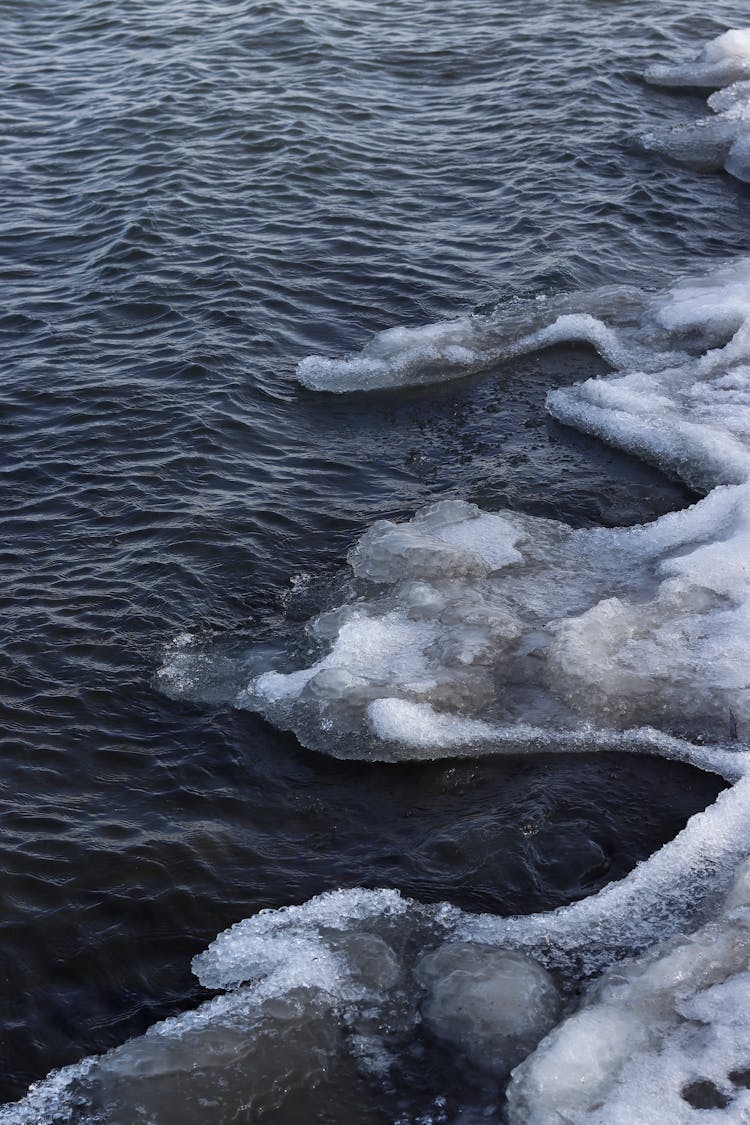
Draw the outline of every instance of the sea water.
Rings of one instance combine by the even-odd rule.
[[[13,216],[3,225],[9,501],[4,518],[9,621],[3,706],[7,717],[5,1075],[9,1098],[0,1121],[187,1121],[594,1122],[744,1120],[750,1113],[747,1046],[749,793],[750,259],[745,258],[749,40],[736,7],[553,5],[461,8],[394,6],[79,5],[63,16],[33,4],[9,8],[8,126]]]

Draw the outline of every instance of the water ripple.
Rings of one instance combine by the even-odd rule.
[[[3,211],[0,217],[0,434],[0,608],[0,813],[4,896],[0,923],[7,973],[0,985],[5,1034],[2,1097],[13,1097],[53,1067],[111,1045],[199,999],[188,962],[219,930],[260,907],[300,901],[329,886],[386,883],[416,895],[526,911],[577,898],[645,856],[716,792],[714,782],[675,765],[642,762],[614,772],[606,756],[570,772],[565,763],[416,767],[397,777],[386,767],[338,767],[303,756],[294,741],[252,718],[165,699],[151,683],[165,641],[185,629],[229,643],[283,635],[289,585],[303,573],[332,580],[353,538],[377,517],[405,515],[429,500],[454,495],[585,524],[630,524],[686,503],[693,495],[657,473],[541,418],[546,389],[591,374],[599,361],[575,347],[506,365],[481,383],[346,402],[323,402],[296,385],[295,364],[308,353],[341,354],[393,323],[423,324],[505,298],[620,281],[655,286],[702,258],[720,258],[750,244],[746,188],[723,178],[669,170],[628,144],[647,119],[655,127],[685,120],[686,98],[644,87],[638,75],[648,63],[744,18],[737,3],[620,3],[441,4],[436,0],[336,3],[197,0],[79,0],[59,7],[37,0],[5,0],[3,7]],[[607,862],[594,875],[575,860],[550,875],[555,842],[573,824],[584,857],[601,848]],[[530,846],[519,825],[543,815],[549,844]]]

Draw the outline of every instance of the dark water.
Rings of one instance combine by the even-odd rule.
[[[691,501],[685,488],[542,417],[545,390],[601,368],[585,350],[562,348],[449,388],[335,400],[299,388],[294,365],[310,351],[340,353],[393,323],[421,323],[507,297],[622,281],[651,286],[750,246],[748,189],[733,181],[669,168],[631,142],[637,129],[690,117],[702,101],[646,88],[638,75],[654,59],[747,20],[739,4],[599,2],[320,4],[117,0],[67,3],[1,2],[3,212],[0,218],[1,480],[0,784],[2,1099],[12,1099],[51,1068],[113,1045],[202,998],[188,962],[221,929],[263,906],[287,904],[336,885],[396,886],[417,897],[507,913],[549,908],[591,892],[653,851],[716,794],[720,782],[683,766],[611,755],[417,767],[347,766],[312,755],[250,715],[169,701],[152,684],[163,646],[183,629],[237,641],[270,637],[281,628],[291,578],[335,574],[356,534],[379,516],[410,513],[429,499],[454,495],[585,524],[638,522]]]

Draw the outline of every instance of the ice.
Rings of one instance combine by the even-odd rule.
[[[738,1122],[750,1116],[750,1004],[750,861],[741,866],[730,891],[716,918],[696,931],[654,949],[640,959],[611,967],[590,989],[579,1010],[563,1022],[515,1072],[509,1091],[511,1125],[552,1125],[572,1121],[603,1125],[627,1125],[634,1121],[685,1123],[703,1120],[707,1109],[713,1109],[712,1118]]]
[[[193,963],[200,982],[223,993],[107,1054],[49,1076],[16,1105],[0,1109],[0,1122],[205,1122],[207,1105],[216,1119],[349,1120],[353,1104],[361,1125],[382,1120],[383,1093],[404,1054],[446,1043],[465,1065],[500,1083],[514,1065],[507,1108],[513,1125],[618,1125],[750,1120],[750,674],[750,259],[741,260],[655,294],[618,289],[507,304],[493,315],[382,333],[351,359],[308,358],[298,373],[308,387],[340,393],[457,378],[522,353],[577,339],[594,347],[613,369],[612,375],[549,393],[547,407],[556,418],[655,463],[706,494],[697,504],[638,528],[582,530],[516,513],[490,513],[454,500],[431,505],[405,522],[380,521],[352,547],[342,603],[311,621],[304,645],[258,649],[241,661],[216,662],[194,633],[179,636],[167,650],[159,682],[174,696],[227,697],[296,732],[305,744],[328,754],[395,761],[463,754],[606,749],[665,755],[720,773],[733,784],[652,857],[596,895],[547,914],[507,918],[412,902],[392,890],[335,892],[247,919],[223,933]],[[651,68],[651,82],[723,88],[709,100],[714,117],[652,141],[676,158],[702,160],[749,178],[750,29],[725,33],[688,64]]]
[[[423,1019],[433,1034],[465,1052],[474,1064],[498,1077],[510,1072],[537,1044],[556,1022],[559,1006],[559,995],[551,975],[530,958],[516,952],[467,943],[456,943],[445,945],[423,959],[418,968],[418,976],[427,993],[422,1004]]]
[[[718,114],[724,114],[729,118],[737,118],[743,120],[750,118],[750,81],[738,81],[715,92],[708,99],[708,104],[713,111]]]
[[[644,133],[639,140],[646,150],[657,152],[678,163],[699,171],[716,172],[725,169],[731,149],[746,128],[746,123],[732,116],[720,114],[712,117],[703,117],[692,123]]]
[[[750,122],[736,139],[730,150],[725,163],[726,170],[738,179],[750,184]]]
[[[655,84],[664,86],[718,88],[750,77],[750,28],[729,30],[708,43],[694,59],[683,63],[654,65],[646,70],[646,79]]]
[[[646,79],[660,85],[682,87],[700,86],[717,90],[707,101],[715,116],[703,118],[694,123],[644,134],[641,139],[647,149],[658,151],[682,164],[706,171],[717,171],[723,168],[738,179],[750,182],[750,59],[750,29],[736,29],[728,32],[709,43],[694,62],[669,66],[654,66],[647,72]]]
[[[418,758],[454,757],[506,753],[516,754],[528,750],[540,752],[578,753],[601,749],[632,753],[650,753],[670,759],[689,763],[716,773],[733,782],[743,775],[742,756],[734,750],[713,745],[707,747],[668,735],[651,727],[632,728],[625,731],[603,730],[584,724],[573,730],[560,730],[520,723],[504,725],[480,721],[438,711],[428,704],[419,704],[400,699],[378,699],[368,706],[369,719],[376,735],[386,743],[400,744],[407,748],[409,756]]]
[[[305,670],[262,673],[238,697],[238,705],[254,708],[279,725],[293,729],[305,744],[341,756],[407,759],[412,737],[416,756],[440,752],[439,739],[424,731],[426,716],[469,743],[502,726],[507,739],[528,742],[528,727],[569,731],[635,731],[643,727],[723,743],[735,723],[744,735],[750,722],[750,698],[744,668],[750,609],[750,492],[745,484],[719,489],[692,508],[642,528],[575,531],[561,524],[514,515],[504,540],[490,518],[467,506],[449,544],[423,530],[446,519],[438,503],[409,524],[380,523],[352,551],[353,593],[351,602],[311,623],[310,632],[326,652]],[[587,388],[574,404],[586,426],[626,444],[661,448],[677,468],[683,449],[636,398],[631,414],[600,406],[605,422],[591,407]],[[701,452],[704,470],[740,471],[747,463],[739,454],[730,461],[707,443],[708,426],[696,426],[691,450]],[[403,704],[428,706],[420,712]]]
[[[612,375],[550,392],[546,406],[557,419],[650,461],[709,495],[690,508],[638,528],[574,530],[560,523],[507,512],[489,514],[457,500],[433,504],[405,522],[379,521],[351,550],[347,601],[308,625],[316,656],[303,667],[277,667],[251,679],[236,703],[257,710],[313,748],[338,756],[399,760],[489,743],[491,728],[498,746],[531,745],[530,730],[564,732],[571,738],[616,732],[640,743],[645,728],[681,738],[709,740],[718,746],[750,729],[750,685],[745,674],[750,608],[750,259],[744,258],[656,294],[636,296],[611,293],[612,324],[599,294],[596,313],[562,311],[552,302],[542,302],[550,323],[521,338],[523,348],[576,338],[594,346],[615,369]],[[389,349],[404,338],[390,335]]]
[[[486,369],[517,356],[558,344],[572,341],[588,343],[615,366],[636,354],[645,365],[663,362],[653,348],[640,346],[625,333],[605,324],[599,314],[615,311],[619,325],[627,328],[642,298],[634,288],[610,286],[588,292],[505,302],[493,315],[478,315],[411,328],[401,327],[386,330],[373,338],[357,355],[342,359],[311,356],[302,361],[296,370],[299,381],[311,389],[335,393],[345,393],[450,381]]]
[[[518,918],[466,914],[447,904],[424,906],[389,890],[329,892],[299,906],[261,912],[223,932],[193,964],[202,984],[225,992],[194,1010],[156,1025],[144,1035],[100,1057],[53,1074],[16,1105],[0,1108],[2,1125],[61,1121],[169,1124],[177,1118],[189,1125],[204,1123],[207,1105],[216,1120],[267,1118],[282,1122],[317,1119],[347,1120],[353,1103],[360,1122],[381,1121],[384,1087],[421,1028],[459,1053],[466,1065],[500,1084],[515,1063],[510,1098],[512,1120],[520,1125],[558,1122],[693,1121],[690,1102],[714,1088],[738,1111],[748,1095],[742,1084],[748,1069],[747,989],[750,975],[750,863],[738,866],[750,847],[750,762],[738,751],[746,777],[690,822],[679,836],[624,879],[591,898],[551,913]],[[655,937],[665,943],[634,961],[621,956],[653,944]],[[577,995],[580,979],[591,981],[580,1002]],[[650,1104],[659,1107],[659,1116],[641,1116]]]
[[[404,989],[400,957],[386,939],[401,936],[409,904],[395,892],[354,892],[326,895],[302,907],[260,914],[221,935],[195,962],[196,973],[207,986],[229,990],[192,1011],[156,1024],[145,1034],[102,1056],[57,1072],[32,1089],[19,1104],[0,1108],[2,1125],[28,1125],[67,1120],[89,1125],[105,1120],[110,1125],[171,1125],[175,1120],[194,1125],[210,1120],[269,1120],[292,1123],[337,1113],[343,1121],[351,1104],[358,1104],[358,1121],[382,1121],[375,1096],[368,1102],[368,1085],[390,1066],[389,1041],[412,1033],[417,1016],[417,995]]]
[[[322,979],[329,991],[341,990],[341,965],[331,961],[331,942],[368,921],[378,926],[402,918],[407,910],[406,902],[397,891],[357,892],[332,892],[321,896],[304,905],[262,912],[251,919],[238,923],[215,939],[208,950],[194,959],[193,969],[203,985],[212,988],[232,988],[255,978],[266,978],[278,972],[302,974],[295,982],[320,985]]]
[[[359,355],[349,360],[331,360],[318,356],[308,357],[298,366],[299,381],[311,389],[335,392],[346,392],[398,385],[402,382],[432,382],[451,378],[451,371],[456,367],[461,374],[483,363],[484,349],[480,327],[481,319],[464,318],[459,320],[410,329],[403,327],[389,329],[374,338]],[[407,373],[413,373],[412,379],[407,379]]]

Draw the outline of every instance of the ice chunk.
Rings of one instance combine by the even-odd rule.
[[[721,1116],[728,1121],[743,1121],[750,1113],[750,1092],[744,1079],[750,1065],[750,907],[748,892],[749,861],[741,867],[718,918],[688,936],[678,938],[635,961],[613,966],[590,990],[580,1010],[563,1022],[515,1072],[509,1091],[510,1121],[516,1125],[550,1125],[572,1121],[603,1125],[622,1125],[634,1121],[689,1122],[703,1120],[703,1109],[726,1110]]]
[[[466,753],[492,729],[499,744],[531,745],[540,730],[565,732],[573,742],[582,730],[631,732],[636,743],[643,728],[720,743],[750,730],[750,689],[744,673],[750,615],[750,262],[744,258],[707,275],[680,282],[664,293],[642,297],[637,320],[634,294],[612,304],[613,327],[599,316],[543,305],[550,322],[523,336],[517,346],[542,346],[574,337],[592,343],[617,369],[615,374],[551,392],[546,405],[556,418],[651,461],[711,495],[693,507],[642,528],[574,531],[561,524],[511,513],[488,514],[455,500],[432,505],[403,524],[382,520],[367,532],[350,552],[349,600],[309,626],[320,653],[305,669],[279,668],[252,679],[236,701],[295,731],[304,744],[340,756],[400,759],[412,754],[421,757],[461,745]],[[505,325],[503,348],[512,347]],[[739,114],[739,94],[730,104]]]
[[[310,356],[301,362],[297,371],[298,380],[310,389],[334,392],[346,392],[398,385],[402,383],[438,382],[453,377],[451,373],[457,369],[461,374],[485,363],[485,351],[481,329],[481,318],[464,318],[459,320],[414,328],[401,327],[389,329],[376,336],[358,355],[346,360],[333,360],[320,356]]]
[[[474,576],[481,577],[523,560],[515,545],[524,537],[523,527],[508,516],[484,514],[474,505],[456,501],[446,501],[422,509],[409,524],[397,524],[390,521],[379,521],[362,537],[350,554],[349,561],[355,576],[377,582],[390,582],[395,575],[410,576],[418,580],[435,576],[462,578]]]
[[[614,375],[550,393],[547,406],[557,418],[644,457],[710,494],[690,508],[638,528],[581,530],[515,513],[489,514],[455,500],[431,506],[405,522],[380,521],[353,547],[344,603],[311,622],[308,634],[319,649],[302,669],[281,652],[271,668],[253,665],[237,701],[294,730],[306,744],[340,756],[405,759],[445,754],[601,747],[665,754],[720,772],[734,784],[653,857],[597,895],[548,914],[512,918],[466,914],[447,904],[423,907],[390,891],[342,891],[247,920],[219,937],[194,963],[202,982],[230,992],[109,1055],[48,1079],[0,1121],[38,1121],[51,1112],[84,1115],[105,1104],[109,1121],[133,1120],[136,1104],[156,1119],[184,1085],[259,1113],[275,1112],[284,1097],[325,1093],[328,1074],[357,1096],[358,1120],[367,1120],[370,1104],[356,1086],[364,1074],[383,1077],[422,1019],[436,1038],[459,1048],[471,1065],[501,1074],[516,1063],[509,1094],[509,1118],[518,1125],[630,1125],[634,1121],[750,1120],[750,864],[750,684],[747,673],[750,626],[750,261],[744,259],[655,295],[616,290],[507,305],[495,315],[382,333],[350,360],[307,359],[298,374],[306,385],[337,392],[451,379],[518,354],[573,339],[588,342],[616,369]],[[652,81],[729,87],[710,100],[715,117],[670,135],[671,154],[688,160],[697,146],[741,176],[747,160],[750,29],[719,36],[693,63],[650,71]],[[172,680],[187,686],[206,675],[185,639],[169,655]],[[554,1029],[560,989],[565,1017]]]
[[[708,45],[694,62],[672,66],[655,66],[648,71],[646,77],[657,84],[672,86],[700,86],[719,89],[707,100],[715,115],[691,124],[645,134],[640,138],[645,148],[658,151],[682,164],[706,171],[725,169],[739,179],[750,181],[750,29],[737,29],[726,33]]]
[[[638,292],[629,288],[608,286],[592,292],[557,296],[553,299],[522,299],[501,305],[493,315],[476,315],[430,325],[389,329],[373,337],[357,355],[343,359],[310,356],[300,363],[296,372],[300,382],[314,390],[338,393],[443,382],[484,370],[503,361],[564,342],[588,342],[606,361],[618,366],[636,354],[645,365],[654,362],[653,349],[641,348],[624,333],[602,321],[602,315],[615,313],[624,326],[629,324],[634,304],[638,304]]]
[[[341,994],[346,980],[343,963],[331,953],[337,940],[365,925],[380,926],[403,917],[407,910],[407,903],[397,891],[327,893],[302,906],[264,911],[251,919],[238,923],[218,936],[205,952],[194,959],[192,968],[203,985],[212,988],[233,988],[248,981],[271,977],[278,972],[294,975],[294,986],[313,985]],[[291,978],[286,974],[283,987],[288,989]],[[374,979],[370,987],[379,987],[381,981]]]
[[[724,169],[732,147],[745,130],[747,124],[737,117],[721,114],[714,117],[704,117],[692,123],[673,127],[666,130],[649,131],[641,136],[640,142],[647,151],[655,151],[685,166],[707,172],[716,172]]]
[[[655,64],[646,71],[646,79],[656,85],[675,87],[694,87],[719,88],[750,77],[750,28],[730,30],[711,41],[691,61],[674,64]]]
[[[62,1070],[31,1089],[19,1104],[0,1108],[2,1125],[28,1125],[69,1120],[89,1125],[105,1120],[111,1125],[171,1125],[176,1119],[188,1125],[205,1125],[206,1117],[216,1121],[269,1119],[286,1122],[330,1118],[346,1121],[352,1103],[358,1106],[357,1119],[373,1125],[383,1117],[369,1082],[380,1081],[390,1065],[389,1042],[412,1032],[417,1016],[415,991],[404,990],[400,957],[386,938],[399,938],[409,904],[395,892],[353,892],[323,896],[304,907],[264,913],[222,934],[194,964],[203,983],[230,990],[194,1010],[152,1026],[147,1033],[102,1056]]]
[[[715,113],[725,115],[729,118],[744,120],[750,119],[750,81],[739,81],[715,92],[708,99],[708,104]]]
[[[739,133],[728,154],[725,164],[726,170],[738,179],[750,184],[750,123],[744,130]]]
[[[559,1005],[559,996],[551,975],[532,959],[511,950],[495,949],[469,943],[445,944],[423,959],[418,967],[418,977],[427,991],[422,1006],[423,1019],[434,1034],[460,1048],[476,1065],[502,1078],[523,1059],[556,1022]]]
[[[440,504],[405,525],[381,523],[365,535],[351,555],[355,582],[352,601],[314,621],[309,630],[326,652],[305,670],[267,672],[253,679],[236,701],[295,731],[307,745],[341,756],[399,759],[435,751],[483,740],[503,729],[503,740],[529,744],[529,729],[632,731],[644,727],[723,742],[735,723],[743,734],[750,723],[750,692],[743,673],[750,612],[750,489],[744,484],[716,491],[700,504],[643,528],[575,531],[556,523],[515,515],[508,520],[450,507],[445,533],[433,530],[442,517]],[[617,383],[582,387],[576,395],[556,402],[559,414],[623,444],[710,472],[739,476],[750,468],[742,441],[744,422],[737,408],[729,423],[738,437],[713,444],[714,424],[697,423],[674,432],[654,417],[653,402],[628,394],[614,410]],[[697,415],[714,408],[695,396]]]

